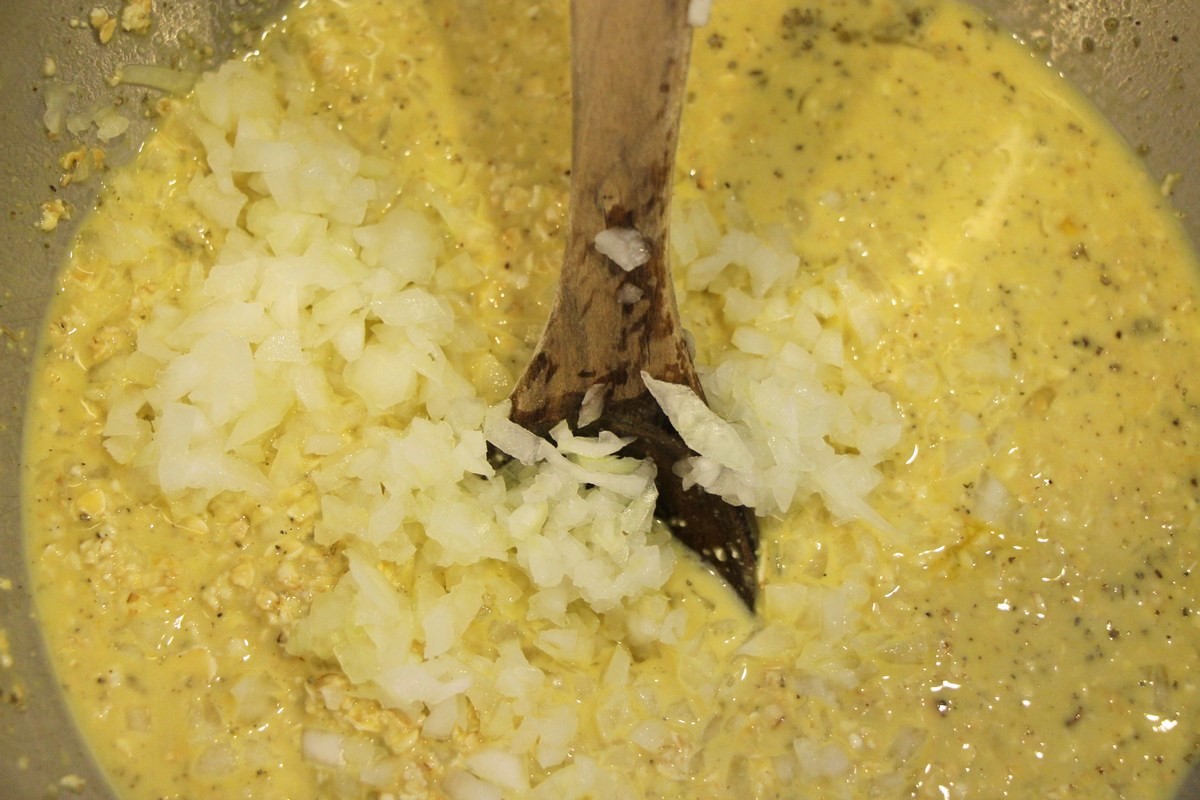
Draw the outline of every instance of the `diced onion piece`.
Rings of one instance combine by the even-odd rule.
[[[494,749],[487,749],[474,752],[466,758],[464,763],[468,770],[478,777],[496,786],[516,792],[528,791],[530,783],[525,761],[512,753]]]
[[[750,470],[755,460],[736,430],[710,409],[690,387],[657,380],[644,371],[640,374],[645,384],[686,444],[700,455],[711,457],[723,466],[737,470]]]
[[[130,124],[129,119],[123,116],[113,106],[104,106],[96,112],[93,119],[97,127],[97,137],[102,141],[109,141],[123,134],[128,128]]]
[[[48,81],[43,94],[45,105],[45,111],[43,115],[43,123],[50,138],[56,138],[64,132],[70,98],[77,90],[77,86],[57,81]]]
[[[594,239],[595,248],[622,269],[628,272],[647,263],[651,255],[650,247],[638,231],[631,228],[611,228],[600,232]]]
[[[693,27],[701,27],[707,24],[711,13],[712,4],[712,0],[690,0],[688,5],[687,18],[688,24]]]
[[[117,72],[117,78],[121,84],[139,86],[160,90],[170,94],[183,96],[193,88],[199,76],[197,72],[150,64],[126,64]]]
[[[988,471],[984,471],[976,482],[971,493],[973,515],[982,523],[995,527],[1002,527],[1008,524],[1016,507],[1016,500],[1003,483]]]
[[[567,423],[563,420],[551,430],[551,436],[555,441],[560,452],[595,459],[614,455],[635,439],[632,437],[620,437],[609,431],[602,431],[595,437],[579,437],[574,434]]]
[[[834,777],[845,774],[851,768],[851,763],[846,755],[835,743],[821,743],[805,738],[797,738],[793,744],[802,772],[813,777]]]
[[[623,305],[633,305],[642,299],[643,295],[642,289],[634,284],[623,283],[618,291],[618,302]]]
[[[301,745],[304,757],[311,762],[330,767],[339,767],[345,765],[344,736],[335,732],[312,729],[305,729],[302,733]]]
[[[451,769],[447,773],[442,786],[449,800],[501,800],[502,792],[500,788],[479,778],[467,771],[460,769]]]
[[[607,384],[594,384],[586,391],[582,400],[577,424],[579,428],[583,428],[598,420],[602,415],[606,399],[610,390]]]
[[[544,440],[516,423],[511,421],[508,416],[512,403],[506,402],[493,407],[488,411],[484,425],[484,434],[488,442],[503,452],[524,464],[531,465],[537,461],[542,451]]]

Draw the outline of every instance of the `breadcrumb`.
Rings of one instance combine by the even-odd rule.
[[[59,786],[72,792],[78,793],[83,791],[86,787],[86,780],[79,776],[74,774],[68,774],[61,777],[59,781]]]
[[[41,203],[41,218],[37,226],[44,232],[50,232],[56,229],[61,219],[70,219],[70,207],[58,198]]]
[[[124,31],[137,34],[143,34],[147,33],[151,25],[153,13],[153,0],[126,0],[121,13],[121,26]]]
[[[117,21],[106,8],[97,5],[88,12],[88,23],[96,32],[100,44],[107,44],[112,38],[115,33]]]

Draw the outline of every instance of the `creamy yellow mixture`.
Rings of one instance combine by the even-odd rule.
[[[594,688],[614,662],[610,651],[569,665],[529,646],[530,663],[562,679],[563,695],[585,721],[571,759],[585,755],[651,797],[1166,797],[1200,751],[1199,459],[1200,339],[1197,267],[1167,205],[1104,123],[1036,59],[962,5],[830,0],[815,6],[717,1],[712,21],[697,32],[677,170],[677,225],[701,202],[728,227],[781,225],[801,259],[802,286],[843,287],[829,322],[845,332],[848,364],[896,400],[905,428],[870,503],[891,528],[834,523],[815,500],[763,532],[764,587],[757,618],[747,619],[694,563],[682,561],[666,592],[687,614],[688,650],[660,646],[636,655],[632,671],[659,695],[634,709],[662,726],[606,718]],[[122,797],[441,797],[440,781],[481,738],[463,729],[448,741],[426,741],[417,722],[358,698],[330,709],[328,689],[346,683],[335,669],[287,654],[284,634],[346,567],[311,535],[320,511],[302,489],[264,503],[226,493],[204,508],[182,510],[109,457],[100,434],[115,393],[113,365],[132,352],[149,309],[170,299],[216,248],[182,188],[201,166],[189,131],[169,115],[132,170],[116,174],[77,243],[51,314],[28,431],[28,544],[44,630],[79,722]],[[477,391],[493,403],[506,395],[540,330],[559,257],[570,155],[566,3],[309,1],[268,39],[302,60],[316,77],[307,103],[371,156],[397,189],[483,219],[491,234],[459,244],[486,271],[459,307],[487,335],[491,354],[466,368]],[[395,767],[369,789],[301,756],[302,729],[351,731]],[[686,291],[681,302],[702,363],[729,338],[729,315],[711,295]],[[116,268],[112,240],[149,236],[159,258]]]

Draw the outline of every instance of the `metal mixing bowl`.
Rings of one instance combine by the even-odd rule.
[[[0,576],[11,581],[11,589],[0,589],[0,626],[6,636],[11,663],[0,667],[0,796],[17,800],[60,794],[83,798],[112,797],[66,711],[34,618],[22,545],[20,466],[23,422],[31,363],[58,266],[63,262],[79,213],[49,234],[37,229],[42,202],[58,197],[80,211],[91,206],[96,182],[57,188],[62,143],[48,141],[40,121],[44,110],[43,58],[53,56],[60,75],[79,85],[78,103],[114,93],[105,81],[120,63],[211,60],[202,49],[207,44],[215,58],[252,39],[265,20],[277,13],[282,0],[159,0],[152,37],[120,36],[102,47],[85,21],[92,2],[0,0],[6,42],[0,60],[0,173],[5,181],[0,233],[0,400]],[[1157,179],[1179,174],[1173,197],[1194,243],[1200,241],[1200,51],[1200,0],[976,0],[1001,26],[1016,32],[1088,94],[1136,149]],[[124,87],[116,92],[136,109],[148,91]],[[1200,800],[1200,782],[1194,774],[1178,798]],[[151,124],[139,119],[123,139],[138,143]],[[59,784],[64,775],[83,779],[77,791]]]

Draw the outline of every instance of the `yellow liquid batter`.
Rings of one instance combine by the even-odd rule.
[[[614,654],[566,665],[528,647],[530,663],[561,678],[561,693],[583,719],[578,750],[644,797],[1167,797],[1200,750],[1198,561],[1200,557],[1197,266],[1169,208],[1113,133],[1058,77],[963,5],[832,1],[816,9],[720,1],[696,38],[678,162],[677,214],[703,202],[723,224],[781,225],[801,259],[802,285],[852,285],[831,318],[847,332],[847,363],[894,398],[905,420],[901,443],[870,503],[894,531],[833,522],[814,502],[764,529],[762,610],[749,620],[697,565],[682,560],[665,594],[686,611],[689,649],[662,648],[631,667],[659,696],[639,712],[664,724],[658,746],[640,720],[607,717],[595,691]],[[130,170],[113,175],[67,266],[51,317],[28,430],[29,549],[43,627],[80,724],[123,798],[441,796],[440,782],[480,737],[461,730],[448,742],[427,742],[412,721],[353,697],[331,712],[326,697],[346,684],[335,668],[287,655],[284,634],[346,567],[311,537],[320,510],[305,489],[262,503],[227,495],[186,515],[105,452],[100,432],[139,327],[154,306],[169,302],[215,249],[183,188],[200,165],[193,135],[172,115]],[[383,159],[395,186],[481,219],[491,233],[460,244],[489,274],[452,302],[486,334],[492,354],[465,368],[481,397],[502,400],[538,335],[558,263],[569,162],[566,3],[392,3],[310,0],[269,38],[309,66],[316,81],[306,101],[366,153]],[[353,733],[394,769],[374,790],[352,785],[301,756],[301,731],[314,726]],[[693,291],[680,297],[702,363],[728,340],[730,324],[716,299]],[[158,256],[152,263],[115,264],[110,237],[143,237]],[[734,653],[749,638],[786,629],[793,638],[767,658]],[[504,271],[531,276],[519,292]]]

